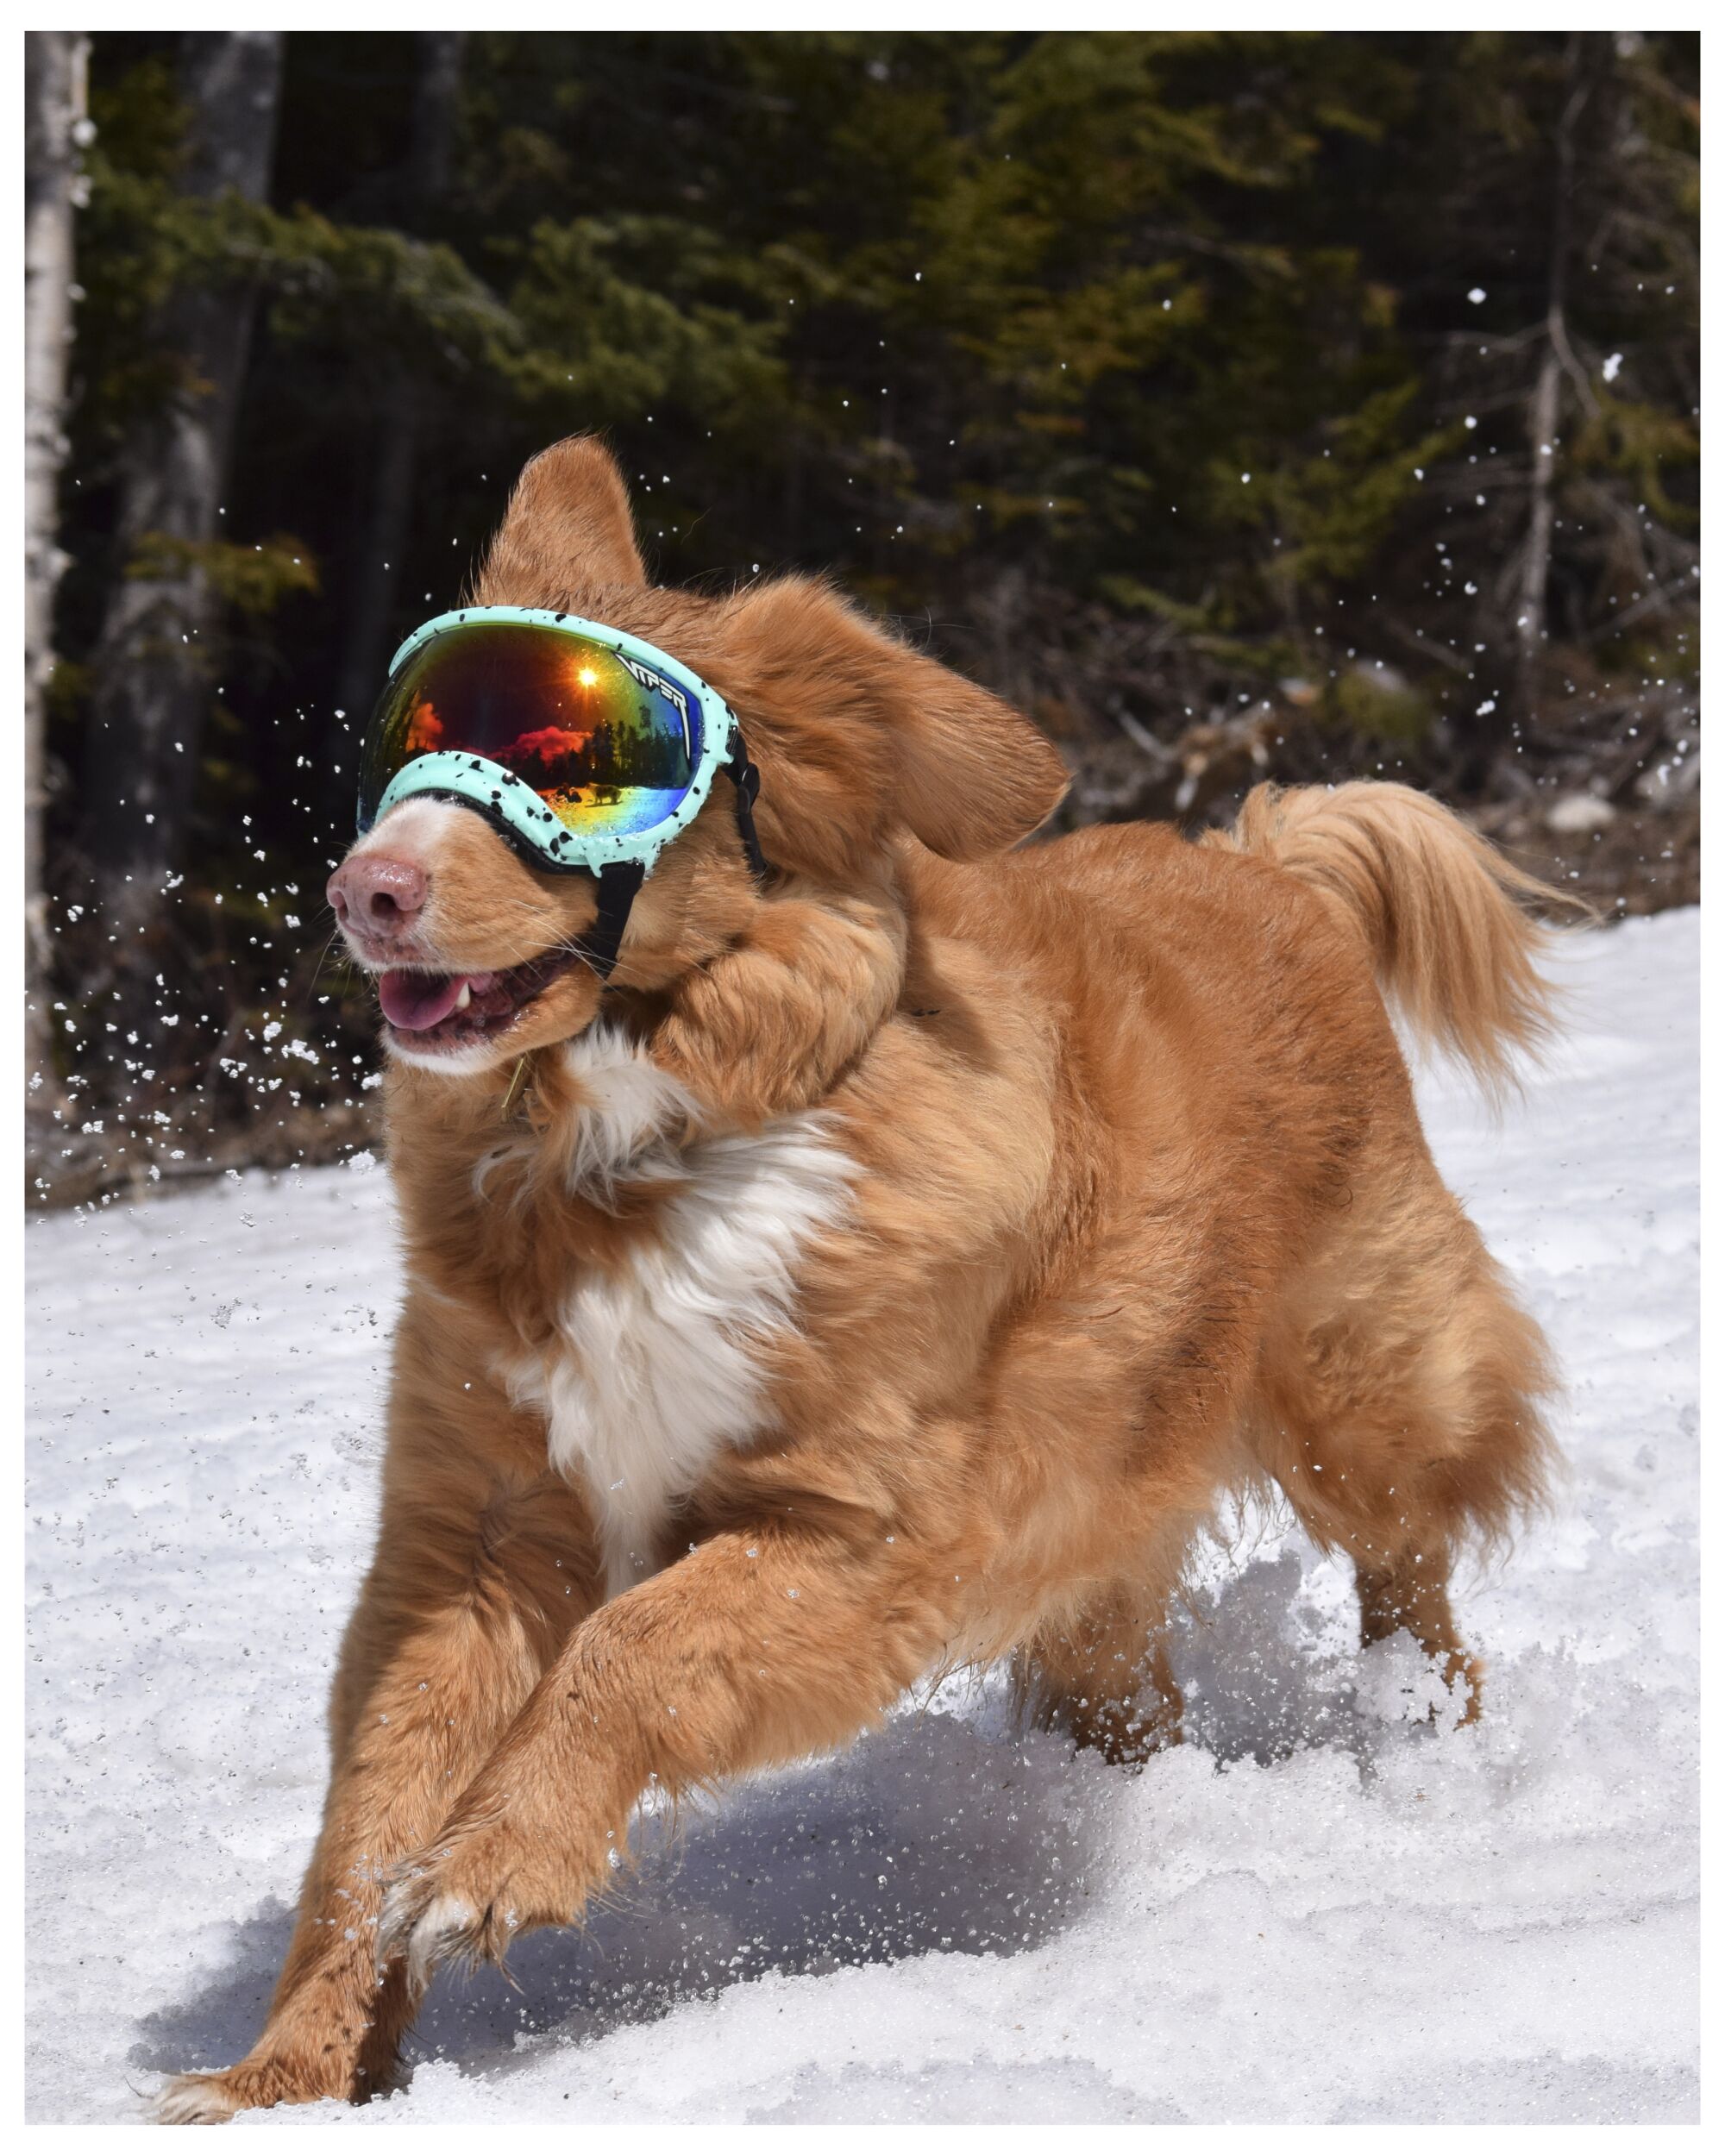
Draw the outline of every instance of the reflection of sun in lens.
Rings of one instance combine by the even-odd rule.
[[[590,687],[595,685],[598,680],[597,671],[590,666],[583,666],[579,672],[579,679],[582,686]]]

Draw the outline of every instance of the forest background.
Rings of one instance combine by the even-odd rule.
[[[89,1201],[216,1169],[337,1157],[374,1135],[370,998],[330,951],[323,881],[352,831],[354,744],[398,637],[455,599],[522,461],[563,433],[603,429],[633,479],[643,538],[661,580],[719,585],[795,567],[829,570],[911,638],[1014,700],[1057,741],[1076,776],[1059,826],[1139,815],[1219,822],[1257,778],[1403,777],[1452,801],[1525,862],[1622,913],[1698,896],[1699,39],[1690,34],[42,34],[27,38],[27,1185],[34,1204]]]

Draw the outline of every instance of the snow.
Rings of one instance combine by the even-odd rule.
[[[1465,1630],[1491,1664],[1485,1720],[1462,1732],[1428,1723],[1429,1674],[1405,1641],[1358,1652],[1347,1580],[1275,1520],[1257,1520],[1210,1563],[1174,1647],[1190,1702],[1188,1744],[1132,1777],[1011,1724],[998,1675],[951,1683],[844,1756],[799,1764],[641,1830],[639,1875],[579,1934],[539,1934],[517,1950],[518,1994],[494,1976],[442,1979],[422,2020],[411,2087],[365,2110],[319,2106],[319,2121],[353,2127],[462,2121],[1684,2121],[1697,2117],[1697,915],[1687,912],[1578,938],[1565,959],[1574,1020],[1560,1059],[1496,1126],[1452,1076],[1427,1073],[1421,1090],[1438,1156],[1554,1338],[1571,1383],[1559,1426],[1571,1470],[1552,1515],[1459,1594]],[[46,2122],[136,2120],[162,2071],[237,2058],[260,2025],[323,1790],[323,1692],[373,1523],[379,1410],[397,1282],[386,1177],[332,1169],[35,1220],[29,1232],[29,2115]]]

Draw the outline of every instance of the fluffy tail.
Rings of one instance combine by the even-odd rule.
[[[1518,868],[1438,802],[1401,784],[1356,781],[1333,788],[1257,787],[1247,797],[1232,833],[1206,833],[1207,842],[1264,858],[1317,888],[1365,936],[1383,993],[1421,1037],[1469,1064],[1485,1090],[1497,1095],[1512,1079],[1514,1050],[1537,1051],[1554,1031],[1556,995],[1538,966],[1554,936],[1523,908],[1590,918],[1590,907]]]

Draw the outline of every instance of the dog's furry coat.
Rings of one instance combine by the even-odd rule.
[[[1012,1653],[1030,1709],[1126,1760],[1178,1736],[1179,1700],[1157,1632],[1194,1538],[1229,1493],[1273,1482],[1319,1542],[1353,1560],[1366,1639],[1405,1626],[1475,1707],[1480,1676],[1453,1626],[1446,1583],[1466,1538],[1498,1535],[1541,1483],[1543,1343],[1433,1166],[1386,1003],[1493,1081],[1546,1020],[1526,880],[1430,800],[1395,786],[1252,795],[1234,832],[1192,846],[1167,828],[1111,825],[1015,853],[1064,786],[1055,752],[1006,705],[878,632],[821,586],[793,580],[711,601],[647,586],[616,468],[593,443],[568,442],[529,467],[480,583],[480,602],[568,607],[648,636],[708,677],[738,711],[763,774],[760,833],[775,874],[756,887],[724,800],[711,802],[643,887],[610,995],[576,967],[526,1006],[497,1050],[448,1057],[394,1038],[387,1114],[410,1283],[396,1346],[382,1529],[334,1687],[331,1792],[290,1957],[263,2036],[239,2066],[174,2084],[163,2114],[185,2120],[383,2086],[428,1975],[449,1956],[498,1956],[529,1927],[571,1921],[623,1858],[630,1808],[649,1783],[673,1793],[851,1739],[932,1667]],[[370,964],[512,968],[577,935],[593,912],[588,881],[532,874],[470,812],[422,801],[394,812],[361,846],[423,870],[430,900],[396,941],[351,937]]]

